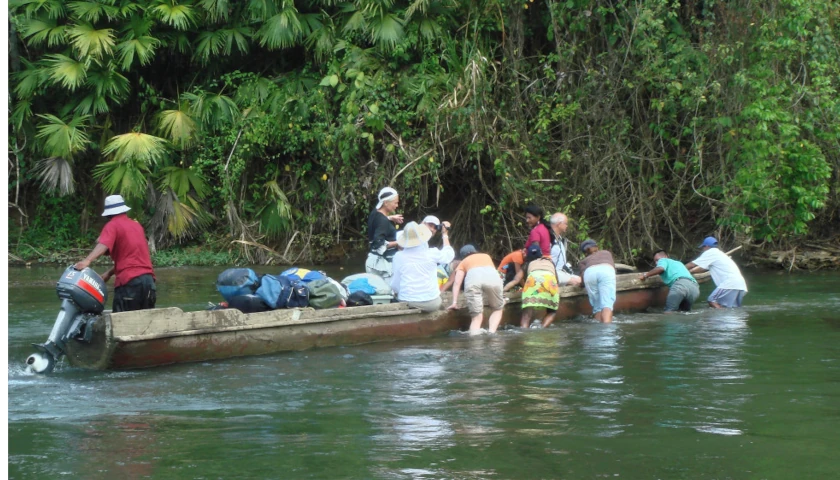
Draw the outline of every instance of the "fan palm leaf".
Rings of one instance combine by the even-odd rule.
[[[71,43],[81,57],[91,56],[97,58],[101,58],[106,54],[110,55],[115,45],[113,30],[109,28],[97,29],[88,23],[81,23],[70,27],[67,31],[67,35],[71,38]]]
[[[146,165],[157,163],[166,153],[166,143],[164,139],[151,135],[138,132],[132,132],[112,137],[102,151],[105,156],[112,155],[114,160],[119,163],[127,163],[138,162]]]
[[[162,190],[169,189],[179,197],[184,197],[192,190],[200,200],[205,197],[211,192],[203,176],[199,173],[189,168],[170,166],[161,170],[162,175],[159,183]]]
[[[301,21],[297,9],[293,6],[289,6],[267,19],[263,25],[257,33],[257,36],[260,40],[260,45],[269,49],[286,48],[296,45],[300,38],[305,34],[304,25]]]
[[[95,93],[90,93],[80,101],[78,105],[75,107],[74,111],[81,114],[88,115],[92,114],[95,115],[109,112],[110,108],[107,99]]]
[[[11,0],[8,5],[10,9],[23,9],[26,16],[30,17],[45,15],[51,19],[63,18],[66,14],[65,3],[63,0]]]
[[[60,54],[51,54],[46,56],[46,64],[48,65],[49,77],[50,79],[71,91],[73,91],[85,81],[87,74],[87,64],[64,55]]]
[[[41,188],[47,192],[56,193],[60,196],[64,196],[75,192],[75,183],[73,179],[73,173],[72,162],[66,158],[58,157],[50,157],[37,162],[34,169],[34,173],[41,181]]]
[[[45,43],[49,47],[54,47],[63,44],[66,39],[66,25],[58,25],[56,19],[49,19],[32,18],[22,20],[20,31],[22,38],[31,46],[39,46]]]
[[[142,66],[150,63],[154,56],[156,47],[160,44],[159,40],[150,36],[141,36],[137,38],[127,39],[116,46],[119,55],[119,59],[122,69],[129,70],[136,58]]]
[[[381,47],[392,48],[404,38],[403,21],[391,12],[383,15],[372,18],[369,23],[370,36],[373,43]]]
[[[84,129],[89,118],[87,115],[76,115],[68,122],[50,114],[37,115],[45,122],[39,126],[36,137],[44,141],[42,147],[47,157],[58,157],[68,159],[77,153],[87,148],[90,141]]]
[[[118,192],[128,199],[135,199],[142,198],[145,193],[148,181],[146,176],[149,172],[148,166],[144,161],[137,159],[127,161],[112,160],[100,164],[95,167],[93,173],[95,178],[101,181],[104,189],[110,194]]]
[[[35,64],[29,62],[22,58],[21,61],[26,67],[13,75],[16,82],[14,87],[14,91],[18,99],[30,98],[46,81],[49,77],[49,71]]]
[[[10,123],[17,128],[21,128],[26,121],[27,123],[32,116],[32,101],[28,99],[24,99],[16,101],[9,118]]]
[[[198,128],[196,122],[192,119],[188,113],[182,110],[165,110],[158,115],[159,127],[162,133],[171,140],[174,144],[183,148],[189,145],[194,141]]]
[[[208,19],[214,22],[220,22],[225,21],[228,19],[230,12],[230,5],[228,0],[200,0],[197,5],[206,11]]]
[[[260,231],[270,236],[275,237],[289,229],[292,219],[291,205],[286,195],[280,187],[276,180],[271,180],[264,185],[267,201],[256,213],[260,221]]]
[[[187,4],[179,4],[173,0],[162,2],[150,10],[165,23],[174,28],[180,30],[186,30],[196,24],[196,13],[192,6]]]
[[[105,17],[112,21],[120,15],[120,9],[116,6],[94,1],[75,1],[68,4],[68,8],[70,9],[74,16],[84,21],[94,23],[98,22],[100,18]]]

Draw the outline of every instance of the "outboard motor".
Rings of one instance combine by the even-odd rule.
[[[63,273],[56,286],[58,296],[62,301],[60,311],[47,341],[43,344],[32,344],[40,351],[29,356],[26,362],[35,373],[48,373],[52,371],[56,363],[65,352],[66,343],[70,339],[89,342],[92,337],[92,327],[99,315],[104,309],[107,298],[107,291],[104,280],[90,267],[80,271],[71,266]]]

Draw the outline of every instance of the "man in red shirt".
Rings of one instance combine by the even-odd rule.
[[[140,224],[127,216],[126,212],[130,210],[121,195],[111,195],[106,198],[103,216],[110,217],[102,231],[92,252],[83,260],[75,264],[74,269],[82,270],[103,254],[110,255],[115,265],[102,275],[102,279],[106,282],[116,273],[113,305],[112,309],[113,313],[154,308],[156,301],[156,291],[155,278],[144,230]]]

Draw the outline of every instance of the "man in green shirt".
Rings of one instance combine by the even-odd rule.
[[[665,306],[665,312],[678,311],[690,311],[692,305],[699,296],[699,287],[697,282],[682,262],[670,259],[664,250],[659,250],[654,254],[655,268],[641,275],[639,279],[643,281],[651,276],[660,275],[661,279],[669,288]]]

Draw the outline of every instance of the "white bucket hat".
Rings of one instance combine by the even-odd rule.
[[[105,208],[102,216],[106,217],[124,213],[130,210],[130,207],[127,206],[122,196],[120,195],[111,195],[106,198],[104,205]]]
[[[441,224],[440,219],[439,221],[438,217],[431,215],[427,215],[422,221],[423,224],[430,223],[436,225],[436,226]]]
[[[397,237],[397,243],[404,248],[410,248],[418,246],[426,242],[431,238],[432,234],[428,228],[422,227],[413,221],[406,224],[402,235]]]
[[[381,208],[384,202],[390,200],[393,196],[398,196],[398,192],[394,189],[390,187],[385,187],[379,191],[378,196],[378,202],[376,206],[377,210]]]

